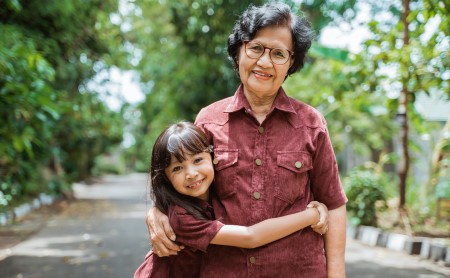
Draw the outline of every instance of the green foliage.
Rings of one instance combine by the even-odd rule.
[[[444,180],[437,184],[436,188],[436,192],[435,194],[437,198],[441,198],[450,199],[450,180]]]
[[[393,114],[386,107],[389,100],[377,94],[368,94],[368,88],[362,85],[369,77],[363,76],[360,71],[356,77],[353,64],[355,55],[348,55],[348,58],[344,58],[343,51],[339,50],[328,49],[327,52],[318,53],[313,52],[314,63],[306,67],[302,72],[287,79],[283,86],[289,95],[311,105],[321,111],[327,120],[328,126],[335,151],[339,153],[346,147],[351,148],[357,153],[369,157],[374,157],[379,152],[387,148],[386,143],[390,141],[395,131],[395,127],[392,120]],[[319,49],[324,47],[313,47],[313,49]]]
[[[438,180],[435,190],[435,197],[437,198],[441,198],[450,199],[450,173],[449,169],[450,161],[450,156],[449,158],[450,150],[448,149],[447,149],[445,153],[443,153],[447,156],[442,160],[439,163],[439,176],[437,180]],[[447,137],[446,146],[448,147],[449,141],[450,141]]]
[[[415,109],[414,103],[417,95],[422,93],[430,95],[439,96],[443,99],[450,97],[450,84],[448,75],[450,67],[450,63],[447,57],[450,50],[448,42],[448,31],[450,27],[448,12],[448,2],[436,0],[418,0],[409,2],[410,12],[408,16],[406,26],[402,21],[403,8],[399,2],[383,1],[369,1],[369,5],[374,13],[368,26],[372,36],[364,42],[364,49],[359,55],[360,66],[357,71],[358,75],[362,71],[374,81],[367,84],[371,93],[383,95],[390,99],[390,103],[388,107],[392,113],[399,111],[400,93],[402,89],[408,92],[406,99],[409,130],[420,134],[431,133],[429,126],[423,118]],[[429,196],[418,198],[413,197],[424,195],[426,184],[418,185],[412,180],[408,188],[413,192],[405,192],[414,199],[406,202],[413,206],[427,207],[427,204],[414,202],[419,199],[428,199]],[[420,150],[409,140],[407,148],[412,158]],[[404,38],[405,27],[408,31],[408,38],[406,44]],[[377,17],[376,13],[384,13],[384,17]],[[407,134],[408,130],[404,129],[400,134]]]
[[[231,95],[236,91],[239,81],[226,54],[226,45],[227,39],[239,14],[251,4],[260,5],[268,1],[226,1],[220,0],[198,1],[187,0],[179,1],[154,1],[135,1],[129,5],[139,12],[129,14],[126,20],[133,26],[125,36],[137,50],[139,59],[136,68],[141,74],[142,89],[146,94],[146,100],[138,107],[141,111],[139,126],[136,130],[135,160],[142,166],[148,164],[149,152],[156,137],[164,127],[178,119],[193,120],[201,108],[215,101]],[[300,13],[304,12],[313,23],[318,31],[335,16],[345,13],[355,1],[333,1],[333,3],[321,0],[300,3],[296,1],[284,1]],[[318,48],[318,52],[327,50]]]
[[[363,169],[357,169],[350,172],[348,176],[344,180],[344,187],[349,201],[347,204],[347,208],[352,217],[351,220],[355,225],[364,225],[377,226],[377,218],[376,213],[381,201],[381,208],[386,208],[386,199],[384,191],[385,184],[382,178],[371,170]]]
[[[0,206],[10,205],[43,192],[56,194],[68,189],[71,181],[86,178],[92,173],[95,157],[105,151],[111,145],[121,143],[123,123],[120,113],[112,111],[103,103],[98,93],[86,86],[96,73],[114,64],[126,62],[127,53],[121,46],[123,40],[119,26],[112,24],[108,16],[118,8],[118,2],[114,0],[100,1],[67,1],[26,1],[8,0],[0,9],[0,151],[0,179],[1,189]]]
[[[123,159],[120,155],[120,151],[116,151],[117,155],[107,154],[101,155],[96,157],[94,167],[92,171],[93,175],[97,176],[101,176],[105,174],[116,174],[118,175],[123,174],[126,172],[126,168],[125,163]]]

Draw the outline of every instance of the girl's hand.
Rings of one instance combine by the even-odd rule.
[[[176,237],[169,223],[168,217],[155,207],[152,207],[147,214],[146,222],[150,238],[154,253],[160,257],[168,256],[173,255],[177,255],[177,252],[184,248],[183,246],[178,246],[175,242]]]
[[[315,201],[313,201],[309,203],[307,207],[311,208],[315,208],[318,209],[320,215],[320,219],[318,223],[310,226],[317,233],[321,234],[321,235],[325,234],[328,230],[328,220],[329,216],[327,207],[323,204],[319,202]]]

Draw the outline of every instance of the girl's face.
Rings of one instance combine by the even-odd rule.
[[[279,65],[272,62],[269,55],[269,49],[265,49],[265,53],[260,58],[256,59],[249,58],[245,52],[245,47],[243,44],[240,49],[238,58],[240,79],[244,86],[244,91],[247,97],[251,96],[250,100],[255,97],[261,99],[274,97],[281,86],[294,59],[292,56],[284,65]],[[251,42],[256,42],[265,47],[272,48],[281,48],[293,51],[292,37],[290,29],[287,27],[266,27],[257,32],[256,35]]]
[[[185,155],[186,160],[179,162],[172,154],[170,165],[165,169],[165,173],[175,190],[181,194],[186,195],[208,201],[209,197],[209,188],[214,178],[214,167],[213,169],[211,154],[206,152],[202,152],[194,155],[188,154]]]

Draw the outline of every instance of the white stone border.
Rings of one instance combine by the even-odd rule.
[[[450,267],[450,239],[417,237],[410,237],[402,234],[394,233],[390,233],[374,227],[368,226],[356,226],[349,225],[347,228],[347,237],[360,241],[370,246],[378,246],[397,251],[405,252],[411,255],[418,255],[422,258],[431,260],[437,262],[441,262],[446,266]]]
[[[54,203],[58,197],[50,195],[43,193],[41,193],[38,197],[32,200],[31,202],[25,203],[13,208],[6,212],[0,213],[0,226],[5,226],[13,223],[16,219],[20,219],[31,212],[40,208],[40,207],[50,205]]]

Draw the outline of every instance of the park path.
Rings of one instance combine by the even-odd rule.
[[[131,277],[149,249],[148,236],[145,224],[145,217],[148,204],[145,202],[147,175],[133,174],[125,176],[110,176],[103,178],[100,183],[91,185],[75,184],[74,189],[77,200],[69,203],[68,207],[58,214],[49,218],[41,229],[24,241],[4,251],[8,256],[0,262],[0,278],[74,278]]]
[[[0,244],[0,278],[75,278],[132,277],[135,270],[142,261],[149,248],[147,231],[145,225],[145,215],[150,204],[145,201],[147,180],[147,175],[132,174],[125,176],[106,176],[101,182],[91,185],[76,184],[74,188],[77,200],[72,202],[61,212],[50,217],[30,236],[16,245],[5,248]],[[347,278],[368,278],[372,277],[395,278],[399,277],[418,278],[433,278],[450,277],[450,268],[441,267],[431,262],[399,252],[377,247],[369,247],[348,238],[346,257]]]

